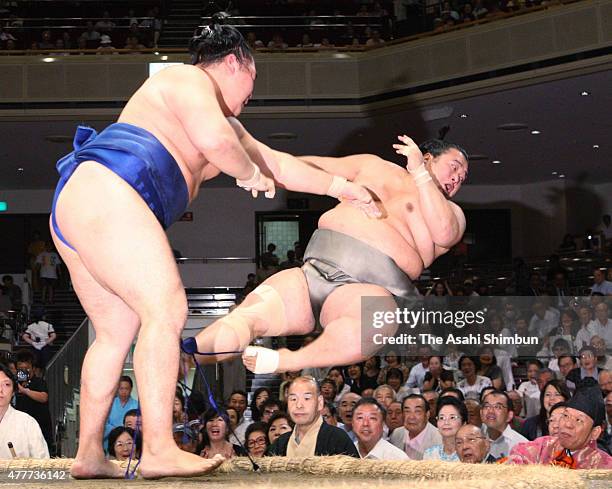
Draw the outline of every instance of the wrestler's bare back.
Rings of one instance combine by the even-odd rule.
[[[392,257],[399,267],[413,280],[418,278],[424,268],[430,266],[433,261],[449,250],[435,244],[421,213],[418,192],[412,176],[404,168],[376,157],[372,157],[372,162],[362,166],[354,181],[367,188],[374,194],[383,213],[383,217],[379,219],[368,219],[355,207],[342,203],[324,214],[319,221],[319,228],[334,230],[356,238]],[[450,205],[460,211],[459,207],[449,201]]]
[[[201,183],[218,175],[220,170],[208,162],[190,139],[182,123],[176,115],[178,106],[189,106],[189,99],[193,100],[196,97],[206,97],[215,98],[214,90],[203,70],[191,65],[184,65],[166,68],[147,80],[132,96],[120,115],[118,121],[138,126],[152,133],[174,157],[186,181],[191,202],[196,196]],[[198,114],[204,118],[207,114]]]

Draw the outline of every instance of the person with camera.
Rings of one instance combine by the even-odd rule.
[[[49,451],[39,425],[33,417],[14,408],[10,403],[18,387],[14,374],[7,365],[0,362],[0,459],[23,458],[49,458]]]
[[[51,419],[48,402],[48,388],[46,382],[41,378],[33,376],[33,370],[34,358],[32,352],[23,350],[17,353],[16,363],[17,369],[17,387],[15,408],[32,416],[38,423],[49,448],[52,452],[53,442],[51,424]]]

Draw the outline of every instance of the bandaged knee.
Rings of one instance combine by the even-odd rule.
[[[286,330],[285,306],[279,293],[271,286],[262,284],[249,294],[249,301],[257,295],[257,301],[247,305],[243,303],[220,321],[229,327],[238,338],[240,349],[244,349],[251,341],[254,335],[263,336],[277,336],[283,334]],[[222,327],[220,334],[231,334]],[[257,324],[259,331],[253,331]]]

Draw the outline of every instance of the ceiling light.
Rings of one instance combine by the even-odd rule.
[[[24,170],[24,168],[22,167],[20,167],[16,170],[19,172],[23,172]]]
[[[168,56],[166,55],[164,55],[159,58],[163,61],[164,61],[168,60]]]
[[[560,178],[565,178],[565,175],[564,174],[560,174],[559,177]]]
[[[494,160],[493,159],[492,164],[501,164],[501,161],[499,160]]]
[[[155,50],[154,55],[159,55],[159,53],[160,52],[156,51]]]
[[[56,59],[52,57],[46,57],[41,59],[43,60],[41,61],[48,63],[54,62]]]
[[[531,133],[533,135],[539,135],[541,132],[538,130],[532,130]]]
[[[590,94],[590,92],[586,91],[582,91],[581,94],[581,96],[589,96]]]
[[[593,149],[599,149],[599,145],[598,144],[594,144],[593,147]]]
[[[559,173],[557,171],[553,171],[552,174],[552,175],[556,175]]]
[[[468,117],[468,115],[464,113],[463,112],[460,116],[460,118],[464,118],[464,119]]]

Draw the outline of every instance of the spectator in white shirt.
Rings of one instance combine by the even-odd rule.
[[[50,346],[56,338],[56,334],[54,330],[53,325],[43,320],[43,318],[40,314],[39,316],[33,316],[34,321],[30,324],[29,324],[21,339],[33,347],[36,358],[36,366],[44,370],[52,354]]]
[[[50,240],[45,243],[45,251],[39,254],[36,259],[36,263],[39,269],[39,274],[42,284],[42,299],[43,303],[52,304],[54,299],[54,292],[60,272],[60,266],[62,262],[58,254],[55,252],[53,244]]]
[[[464,355],[459,360],[459,367],[463,375],[464,379],[457,383],[457,388],[463,393],[464,397],[471,397],[467,395],[472,393],[472,397],[478,398],[482,389],[492,385],[489,378],[477,375],[477,371],[481,368],[480,360],[479,357],[473,356],[468,356]]]
[[[0,364],[0,459],[12,459],[13,456],[7,445],[10,442],[18,458],[43,459],[49,458],[48,447],[38,422],[31,416],[12,407],[11,402],[14,394],[18,389],[16,379],[8,367],[1,363]]]
[[[402,450],[394,446],[383,438],[384,426],[384,422],[387,413],[384,407],[374,399],[370,398],[363,398],[354,406],[352,420],[353,430],[357,439],[355,443],[361,458],[367,459],[386,460],[408,460],[407,454]]]
[[[538,300],[533,304],[532,309],[534,313],[530,321],[529,328],[529,333],[534,334],[541,338],[545,337],[547,335],[558,325],[559,315],[558,311],[554,310],[553,308],[547,307],[544,301]]]
[[[507,394],[502,391],[495,390],[486,394],[483,399],[483,403],[481,409],[481,416],[482,420],[486,426],[486,435],[490,441],[490,447],[489,454],[497,460],[510,454],[510,451],[516,444],[528,441],[526,438],[515,431],[509,425],[514,415],[511,406],[511,401]]]
[[[534,416],[539,413],[540,407],[540,389],[537,383],[537,376],[538,372],[543,366],[541,362],[535,358],[527,362],[527,376],[528,380],[520,384],[517,390],[523,396],[524,406],[524,412],[521,416],[529,417]]]
[[[592,334],[591,337],[596,335],[603,339],[608,347],[612,346],[612,319],[609,318],[608,311],[608,305],[604,302],[602,302],[595,307],[595,318],[589,324],[588,328]]]
[[[592,331],[589,327],[592,321],[592,309],[588,306],[584,305],[579,308],[578,313],[579,326],[574,343],[576,353],[584,346],[590,345],[590,340],[593,335]]]
[[[605,269],[596,268],[593,272],[594,272],[594,283],[591,289],[591,294],[596,293],[594,292],[600,293],[605,296],[608,295],[612,295],[612,282],[605,280]]]
[[[430,345],[421,345],[418,349],[418,354],[420,362],[413,366],[410,371],[408,379],[406,383],[406,387],[411,388],[417,388],[422,389],[425,375],[428,370],[429,359],[432,355],[432,349]]]

